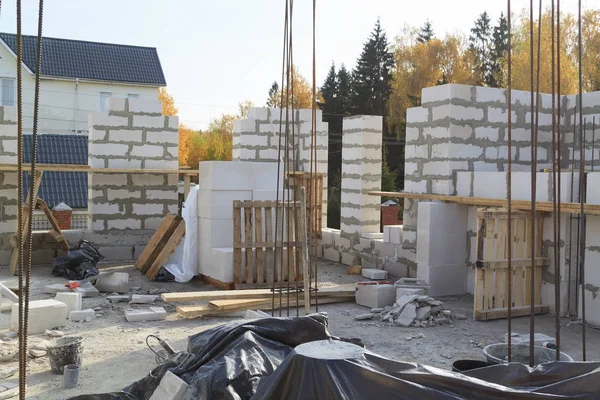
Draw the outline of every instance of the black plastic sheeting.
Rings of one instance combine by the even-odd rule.
[[[462,374],[417,364],[391,360],[361,349],[350,359],[317,359],[293,350],[298,345],[319,340],[339,340],[329,335],[327,328],[327,315],[314,314],[309,316],[296,318],[271,318],[239,321],[223,325],[190,337],[188,343],[188,352],[181,356],[179,364],[168,362],[157,367],[147,376],[117,393],[76,396],[74,400],[148,400],[168,369],[189,384],[184,400],[201,399],[379,399],[423,399],[598,399],[600,391],[600,363],[565,362],[547,363],[531,369],[521,364],[497,365],[466,372]]]

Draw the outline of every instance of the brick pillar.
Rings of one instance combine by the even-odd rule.
[[[381,209],[382,221],[382,226],[395,225],[400,225],[400,221],[398,215],[400,207],[397,205],[382,205]]]
[[[380,233],[380,197],[367,195],[369,191],[380,190],[381,184],[382,150],[382,116],[357,116],[343,118],[342,155],[341,210],[341,236],[348,239],[359,239],[361,233]]]

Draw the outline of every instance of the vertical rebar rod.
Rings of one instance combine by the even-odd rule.
[[[582,95],[583,88],[582,77],[582,7],[581,0],[578,0],[578,63],[579,85],[578,102],[579,100],[579,122],[580,144],[580,180],[579,184],[580,192],[580,199],[579,244],[579,264],[581,279],[581,299],[582,308],[581,312],[582,318],[582,345],[583,361],[586,361],[586,331],[585,298],[585,242],[584,238],[585,230],[584,201],[585,194],[584,191],[585,186],[584,167],[584,162],[585,158],[584,153],[584,133]]]
[[[555,278],[560,286],[562,279],[560,270],[561,256],[561,221],[562,217],[561,210],[561,139],[560,135],[561,119],[561,98],[560,69],[561,65],[560,60],[560,0],[557,0],[556,11],[556,47],[557,53],[556,57],[557,93],[557,151],[556,155],[557,161],[557,185],[556,189],[557,207],[557,240],[555,244],[557,250],[558,270]],[[560,325],[557,329],[556,345],[557,347],[557,360],[560,360],[560,346],[561,342],[560,335]],[[560,288],[559,290],[558,301],[556,313],[559,314],[561,307]],[[561,324],[559,318],[558,324]]]
[[[595,114],[592,119],[592,142],[591,147],[592,145],[591,152],[591,170],[593,173],[594,169],[594,164],[595,140]]]
[[[512,282],[513,278],[512,259],[513,236],[512,235],[512,88],[512,42],[511,37],[512,33],[511,18],[511,0],[508,0],[507,7],[508,43],[508,90],[507,94],[508,114],[508,155],[507,178],[507,190],[508,220],[507,218],[508,230],[507,234],[508,240],[507,252],[508,254],[508,277],[507,282],[508,302],[507,306],[508,328],[507,340],[508,344],[508,362],[512,362]]]
[[[576,242],[575,259],[575,263],[572,262],[573,255],[572,236],[572,226],[573,214],[570,218],[571,223],[570,230],[571,237],[570,244],[570,268],[574,265],[575,273],[575,277],[576,285],[575,283],[576,311],[577,313],[579,309],[578,298],[579,300],[579,284],[580,280],[579,273],[579,225],[580,221],[579,214],[577,214]],[[574,176],[575,166],[575,150],[577,146],[577,116],[578,108],[576,104],[573,119],[573,143],[571,161],[571,202],[574,202],[574,193],[575,191],[574,182],[575,174]],[[579,187],[578,192],[579,194]]]
[[[318,240],[317,231],[321,232],[321,226],[317,226],[319,219],[316,214],[318,209],[317,204],[318,195],[317,194],[317,153],[316,128],[317,124],[316,119],[316,34],[316,0],[313,0],[313,82],[312,105],[312,133],[311,140],[312,144],[311,151],[311,171],[313,170],[313,161],[314,163],[314,177],[311,172],[311,212],[315,221],[311,224],[311,238],[310,242],[313,250],[313,257],[309,257],[310,263],[309,272],[312,272],[313,259],[314,259],[315,305],[315,311],[319,312],[318,289],[318,263],[317,250]]]
[[[297,231],[294,227],[297,227],[298,210],[295,205],[296,199],[294,191],[290,191],[290,185],[291,179],[288,177],[288,200],[293,202],[287,213],[291,213],[292,217],[288,222],[288,232],[292,232],[288,237],[288,270],[290,270],[290,260],[292,260],[294,280],[296,287],[296,316],[299,316],[299,304],[298,265],[298,256],[301,256],[295,251],[296,245],[292,246],[292,241],[298,242]],[[290,30],[289,49],[291,69],[291,100],[290,104],[291,110],[291,142],[290,147],[292,152],[291,175],[298,170],[296,163],[295,132],[295,124],[296,122],[294,108],[294,72],[293,49],[293,0],[290,0]],[[291,292],[290,287],[290,276],[288,272],[287,286],[287,314],[289,317],[289,312],[290,296]]]
[[[555,2],[552,0],[551,5],[551,75],[552,82],[551,84],[552,104],[552,164],[553,212],[552,216],[553,228],[553,250],[555,283],[554,287],[555,303],[555,336],[557,348],[556,352],[556,360],[560,362],[560,351],[559,349],[560,337],[560,277],[558,251],[559,244],[557,238],[558,234],[557,227],[557,219],[559,216],[557,213],[557,170],[556,153],[557,149],[556,128],[556,116],[555,109],[556,105],[555,80],[555,32],[554,28],[555,14]]]

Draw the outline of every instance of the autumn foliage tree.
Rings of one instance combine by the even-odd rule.
[[[312,97],[312,86],[302,74],[301,75],[295,65],[289,70],[289,78],[291,83],[288,89],[287,80],[287,73],[285,79],[286,81],[281,90],[275,81],[268,92],[268,106],[277,108],[282,106],[286,108],[292,97],[292,88],[293,90],[293,101],[292,105],[294,109],[311,109],[313,104]],[[322,102],[322,95],[317,91],[317,102]],[[282,90],[283,92],[283,99],[282,96]]]

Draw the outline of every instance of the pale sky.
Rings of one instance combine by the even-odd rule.
[[[236,112],[238,102],[249,100],[258,106],[264,106],[271,83],[280,79],[283,36],[284,0],[46,0],[43,34],[52,37],[157,47],[166,78],[169,92],[173,95],[180,111],[180,120],[196,128],[205,128],[211,119],[219,116],[224,112]],[[506,12],[507,1],[501,0],[317,0],[317,84],[321,85],[332,62],[352,68],[378,17],[391,42],[406,24],[420,27],[426,19],[430,20],[437,35],[458,31],[468,33],[478,15],[487,10],[494,24],[502,11]],[[310,80],[312,75],[312,0],[295,0],[293,36],[294,60],[301,73]],[[23,0],[23,34],[36,34],[38,1]],[[15,1],[3,1],[0,19],[0,31],[16,33]],[[519,14],[530,2],[526,0],[512,0],[513,14]],[[563,11],[576,13],[576,0],[561,0]],[[582,0],[584,8],[600,8],[600,0]],[[543,0],[544,7],[550,5],[550,0]]]

